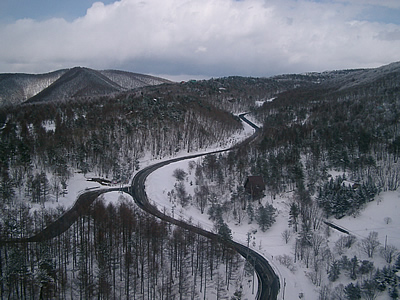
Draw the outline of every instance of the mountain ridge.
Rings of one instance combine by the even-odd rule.
[[[105,70],[96,70],[84,67],[75,67],[68,69],[64,69],[42,74],[8,73],[0,74],[0,106],[15,105],[23,103],[31,103],[55,101],[83,98],[87,99],[91,97],[105,96],[138,88],[174,82],[158,77],[125,71],[109,69]],[[276,86],[276,93],[292,90],[299,88],[325,88],[342,91],[368,85],[378,80],[391,81],[396,87],[400,77],[400,62],[394,62],[390,64],[375,68],[334,70],[321,72],[311,72],[299,74],[284,74],[266,78],[257,78],[265,88]],[[217,79],[217,81],[227,81],[224,79],[235,78],[239,76],[230,76]]]
[[[34,96],[49,86],[55,81],[61,77],[68,69],[61,69],[53,72],[38,74],[16,73],[4,73],[0,74],[0,106],[7,105],[18,104],[23,102]]]
[[[76,98],[107,95],[136,88],[152,85],[156,85],[166,83],[173,83],[169,80],[149,75],[115,70],[98,70],[82,67],[76,67],[68,69],[63,69],[48,73],[40,74],[12,73],[6,73],[0,74],[0,106],[21,104],[25,102],[29,103],[55,101]]]

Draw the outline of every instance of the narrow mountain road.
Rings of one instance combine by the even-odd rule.
[[[0,237],[0,245],[2,244],[34,242],[40,242],[52,239],[60,235],[70,228],[73,223],[76,222],[79,217],[87,212],[91,205],[101,194],[113,191],[119,191],[121,188],[101,188],[103,189],[98,189],[86,191],[79,195],[74,205],[67,211],[57,219],[46,227],[41,231],[30,237],[18,238],[6,238]]]
[[[39,242],[51,239],[62,234],[83,214],[87,212],[91,205],[101,194],[113,191],[123,191],[131,195],[139,207],[149,213],[161,219],[206,237],[223,243],[233,248],[253,265],[258,278],[258,291],[256,297],[259,300],[265,300],[276,299],[280,288],[279,279],[266,259],[261,255],[255,251],[241,244],[231,240],[224,239],[219,235],[195,226],[173,218],[161,212],[154,206],[150,204],[145,189],[145,182],[147,177],[157,169],[169,164],[187,159],[191,159],[207,155],[230,151],[238,148],[242,145],[252,142],[257,136],[260,128],[245,118],[246,113],[238,116],[245,122],[255,129],[255,133],[244,141],[232,147],[227,149],[192,155],[172,159],[154,164],[143,169],[135,175],[130,186],[122,188],[116,188],[96,189],[83,192],[78,198],[73,206],[59,218],[38,233],[30,237],[22,238],[4,239],[0,236],[0,244],[13,243]]]
[[[177,158],[154,164],[143,169],[134,176],[131,186],[123,189],[123,191],[131,195],[139,207],[151,214],[165,221],[176,225],[208,238],[218,241],[227,245],[234,249],[246,259],[254,266],[258,279],[258,290],[256,299],[263,300],[277,299],[277,297],[280,287],[279,279],[266,259],[261,255],[255,251],[241,244],[231,240],[224,239],[220,235],[216,234],[174,218],[159,211],[155,206],[151,205],[145,191],[145,182],[148,176],[157,169],[172,163],[184,160],[191,159],[207,155],[230,151],[240,146],[236,145],[227,149],[192,155]],[[245,118],[245,114],[241,114],[240,118],[255,129],[255,133],[250,137],[238,145],[249,143],[257,137],[260,128]]]

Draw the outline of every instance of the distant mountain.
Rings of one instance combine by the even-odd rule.
[[[79,67],[74,67],[76,68],[59,70],[51,73],[35,75],[31,74],[0,74],[0,105],[17,104],[24,102],[42,102],[63,100],[73,98],[78,98],[103,95],[107,95],[135,88],[166,83],[171,83],[168,80],[152,76],[115,70],[105,70],[99,71],[87,68]]]
[[[400,83],[400,62],[396,62],[386,65],[376,68],[370,69],[352,70],[346,74],[332,81],[336,83],[336,85],[340,87],[341,90],[359,86],[367,85],[381,80],[386,81],[395,81],[392,83],[399,85]]]
[[[29,102],[44,102],[62,100],[81,97],[90,96],[105,95],[115,93],[125,89],[109,79],[98,71],[86,68],[76,67],[69,70],[47,88],[26,101]]]
[[[131,89],[138,88],[146,86],[157,85],[165,83],[172,83],[169,80],[157,77],[152,76],[129,72],[116,70],[104,70],[99,72],[105,76],[112,81],[116,83],[122,87],[126,89]]]
[[[0,106],[12,104],[55,101],[73,98],[85,98],[96,96],[110,95],[123,91],[168,83],[172,82],[158,77],[116,70],[96,70],[80,67],[70,69],[64,69],[49,73],[36,75],[30,74],[0,74]],[[174,90],[189,88],[196,94],[209,95],[215,87],[221,93],[233,95],[243,100],[253,93],[253,99],[257,98],[274,97],[280,93],[300,89],[309,89],[316,88],[321,90],[343,92],[366,87],[370,85],[376,86],[378,81],[383,86],[399,86],[400,78],[400,61],[377,68],[369,69],[355,69],[328,71],[319,73],[315,72],[300,74],[285,74],[267,78],[257,78],[232,76],[193,83],[186,85],[175,85]],[[225,100],[229,102],[228,106],[235,105],[233,97],[225,97],[217,104],[222,107]],[[207,88],[212,89],[206,93]]]
[[[349,69],[320,72],[313,72],[301,74],[286,74],[275,76],[271,78],[280,83],[280,87],[285,87],[286,90],[299,87],[306,88],[317,86],[328,87],[334,89],[338,89],[342,90],[372,83],[382,79],[399,78],[400,72],[400,62],[396,62],[376,68],[364,69]]]
[[[0,74],[0,106],[12,104],[17,104],[23,102],[37,94],[41,91],[45,89],[62,76],[68,70],[59,70],[54,72],[43,74],[37,74],[39,75],[31,74],[16,73],[14,74],[8,73]]]

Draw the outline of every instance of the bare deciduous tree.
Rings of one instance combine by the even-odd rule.
[[[392,221],[393,220],[389,217],[385,217],[384,220],[385,224],[390,224]]]
[[[287,229],[286,229],[281,233],[283,240],[285,241],[286,245],[290,239],[292,235],[291,231]]]
[[[361,242],[361,247],[363,251],[367,254],[369,258],[372,258],[376,250],[380,244],[380,243],[378,240],[378,233],[376,232],[370,232],[367,238],[363,239]]]
[[[320,251],[320,249],[324,241],[324,239],[321,235],[314,233],[311,237],[311,245],[313,249],[315,257],[316,256],[318,256]]]
[[[382,256],[389,265],[393,260],[393,259],[396,255],[398,251],[398,250],[395,246],[391,245],[387,245],[386,247],[382,247],[381,250],[381,254]]]

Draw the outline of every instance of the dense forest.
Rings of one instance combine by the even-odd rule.
[[[398,127],[400,115],[400,68],[395,64],[376,70],[351,70],[260,78],[229,77],[192,82],[146,87],[107,96],[50,102],[29,103],[1,108],[0,187],[1,233],[2,239],[30,236],[64,212],[45,210],[34,213],[29,209],[32,203],[43,204],[50,199],[58,198],[68,189],[69,179],[76,172],[89,173],[114,183],[128,183],[134,171],[141,168],[140,160],[144,158],[161,158],[223,145],[234,134],[242,129],[237,113],[246,112],[263,127],[255,141],[227,153],[207,156],[190,166],[190,170],[177,170],[175,188],[169,192],[169,197],[181,206],[194,205],[213,220],[218,233],[230,235],[227,225],[232,218],[237,223],[255,223],[264,232],[273,224],[277,213],[273,203],[277,196],[290,192],[288,228],[281,234],[286,243],[293,241],[293,255],[278,258],[287,268],[295,268],[297,262],[306,266],[310,280],[319,288],[321,299],[373,299],[378,291],[386,290],[393,299],[398,299],[398,285],[395,273],[400,266],[396,248],[390,245],[381,251],[374,233],[360,242],[361,248],[371,259],[379,251],[389,265],[383,270],[374,267],[372,261],[346,257],[346,251],[355,245],[354,237],[345,237],[331,249],[325,246],[330,231],[323,221],[327,218],[341,218],[347,215],[356,216],[363,207],[382,191],[395,190],[400,187],[400,135]],[[247,269],[243,260],[222,245],[191,234],[145,215],[128,201],[122,199],[118,205],[104,205],[100,200],[64,234],[53,240],[35,244],[1,244],[1,293],[4,298],[79,298],[197,299],[205,295],[204,289],[214,289],[216,299],[226,299],[229,287],[231,299],[241,299],[240,282],[242,271]],[[254,197],[245,191],[243,184],[248,175],[260,175],[264,178],[266,197]],[[342,287],[324,285],[324,278],[334,283],[342,271],[352,283]],[[332,170],[342,175],[335,177],[330,176]],[[194,193],[187,193],[188,186],[192,186]],[[346,185],[348,179],[353,186]]]
[[[363,208],[381,192],[398,190],[400,184],[398,154],[399,134],[398,130],[400,102],[399,96],[400,74],[398,69],[385,76],[372,79],[364,74],[364,79],[353,78],[353,84],[335,77],[333,81],[312,86],[308,84],[274,95],[266,93],[265,97],[250,101],[250,97],[240,98],[249,101],[254,117],[262,126],[262,133],[256,141],[246,147],[224,154],[207,156],[186,170],[177,170],[175,188],[168,194],[182,206],[194,205],[203,213],[207,213],[217,229],[234,219],[236,223],[255,223],[263,232],[273,224],[276,214],[273,205],[275,197],[290,194],[288,228],[282,232],[282,240],[293,243],[292,252],[277,257],[281,264],[294,271],[299,264],[304,267],[310,280],[320,291],[320,299],[374,299],[381,292],[394,299],[398,299],[398,280],[395,274],[399,268],[398,249],[390,244],[381,245],[376,232],[370,232],[367,237],[360,239],[351,235],[338,240],[332,248],[327,245],[330,229],[325,223],[326,218],[341,218],[347,215],[357,216]],[[261,175],[265,179],[267,199],[256,199],[244,191],[243,184],[247,176],[254,174]],[[243,82],[243,87],[256,80],[249,78],[225,78],[216,80],[223,87]],[[234,96],[223,88],[219,94],[219,106],[232,108]],[[383,267],[374,265],[374,258],[378,253],[388,265]],[[347,285],[334,284],[341,273],[346,275]],[[347,257],[346,253],[355,250],[361,254]],[[332,178],[331,171],[341,175]],[[183,180],[177,176],[186,172]],[[263,104],[258,107],[256,102],[261,100]],[[284,79],[290,81],[291,75],[287,75]],[[354,72],[345,72],[347,77]],[[313,74],[312,81],[318,80]],[[368,259],[360,259],[364,254]]]
[[[78,219],[68,231],[54,239],[37,243],[29,243],[1,245],[1,278],[0,287],[1,297],[7,299],[191,299],[206,299],[206,295],[215,295],[217,300],[226,297],[227,290],[231,289],[233,297],[240,296],[240,286],[243,280],[244,260],[231,249],[220,244],[158,220],[144,213],[135,206],[132,201],[120,196],[120,201],[116,204],[105,205],[101,198],[94,203],[89,211]],[[46,225],[42,222],[51,222],[58,212],[47,212],[45,217],[37,213],[30,217],[28,207],[21,207],[10,212],[5,220],[8,230],[17,230],[20,235],[30,234],[36,229]],[[18,217],[17,213],[26,215]]]
[[[179,95],[166,98],[156,97],[150,93],[146,96],[133,94],[123,94],[114,99],[104,98],[89,101],[33,104],[28,104],[3,111],[2,118],[5,123],[2,132],[2,151],[1,156],[2,168],[0,184],[2,197],[5,202],[12,201],[15,192],[32,194],[36,187],[34,183],[46,182],[45,178],[39,180],[40,174],[52,174],[52,181],[46,185],[58,190],[65,187],[72,170],[76,169],[86,173],[90,171],[108,179],[126,183],[135,169],[139,167],[139,159],[146,155],[156,158],[172,155],[181,150],[191,151],[198,150],[227,139],[232,134],[241,128],[239,121],[231,114],[194,99],[180,99]],[[46,198],[34,196],[35,200]],[[46,196],[44,190],[42,196]]]
[[[203,149],[226,140],[241,128],[238,118],[197,98],[155,90],[148,89],[118,94],[112,97],[99,97],[65,102],[37,103],[4,108],[1,113],[3,124],[1,132],[1,240],[28,237],[41,230],[63,213],[64,208],[31,210],[32,204],[39,204],[44,208],[45,201],[56,200],[68,191],[69,180],[74,172],[91,173],[107,182],[128,183],[134,171],[141,167],[139,162],[143,157],[158,158],[173,156],[182,151],[189,152]],[[156,220],[139,211],[131,202],[124,201],[117,206],[104,206],[100,200],[65,233],[55,239],[38,243],[17,244],[1,243],[1,297],[13,299],[95,298],[102,299],[116,298],[169,299],[206,299],[210,294],[222,299],[228,295],[240,298],[244,278],[253,271],[250,266],[245,270],[244,259],[225,246]]]

